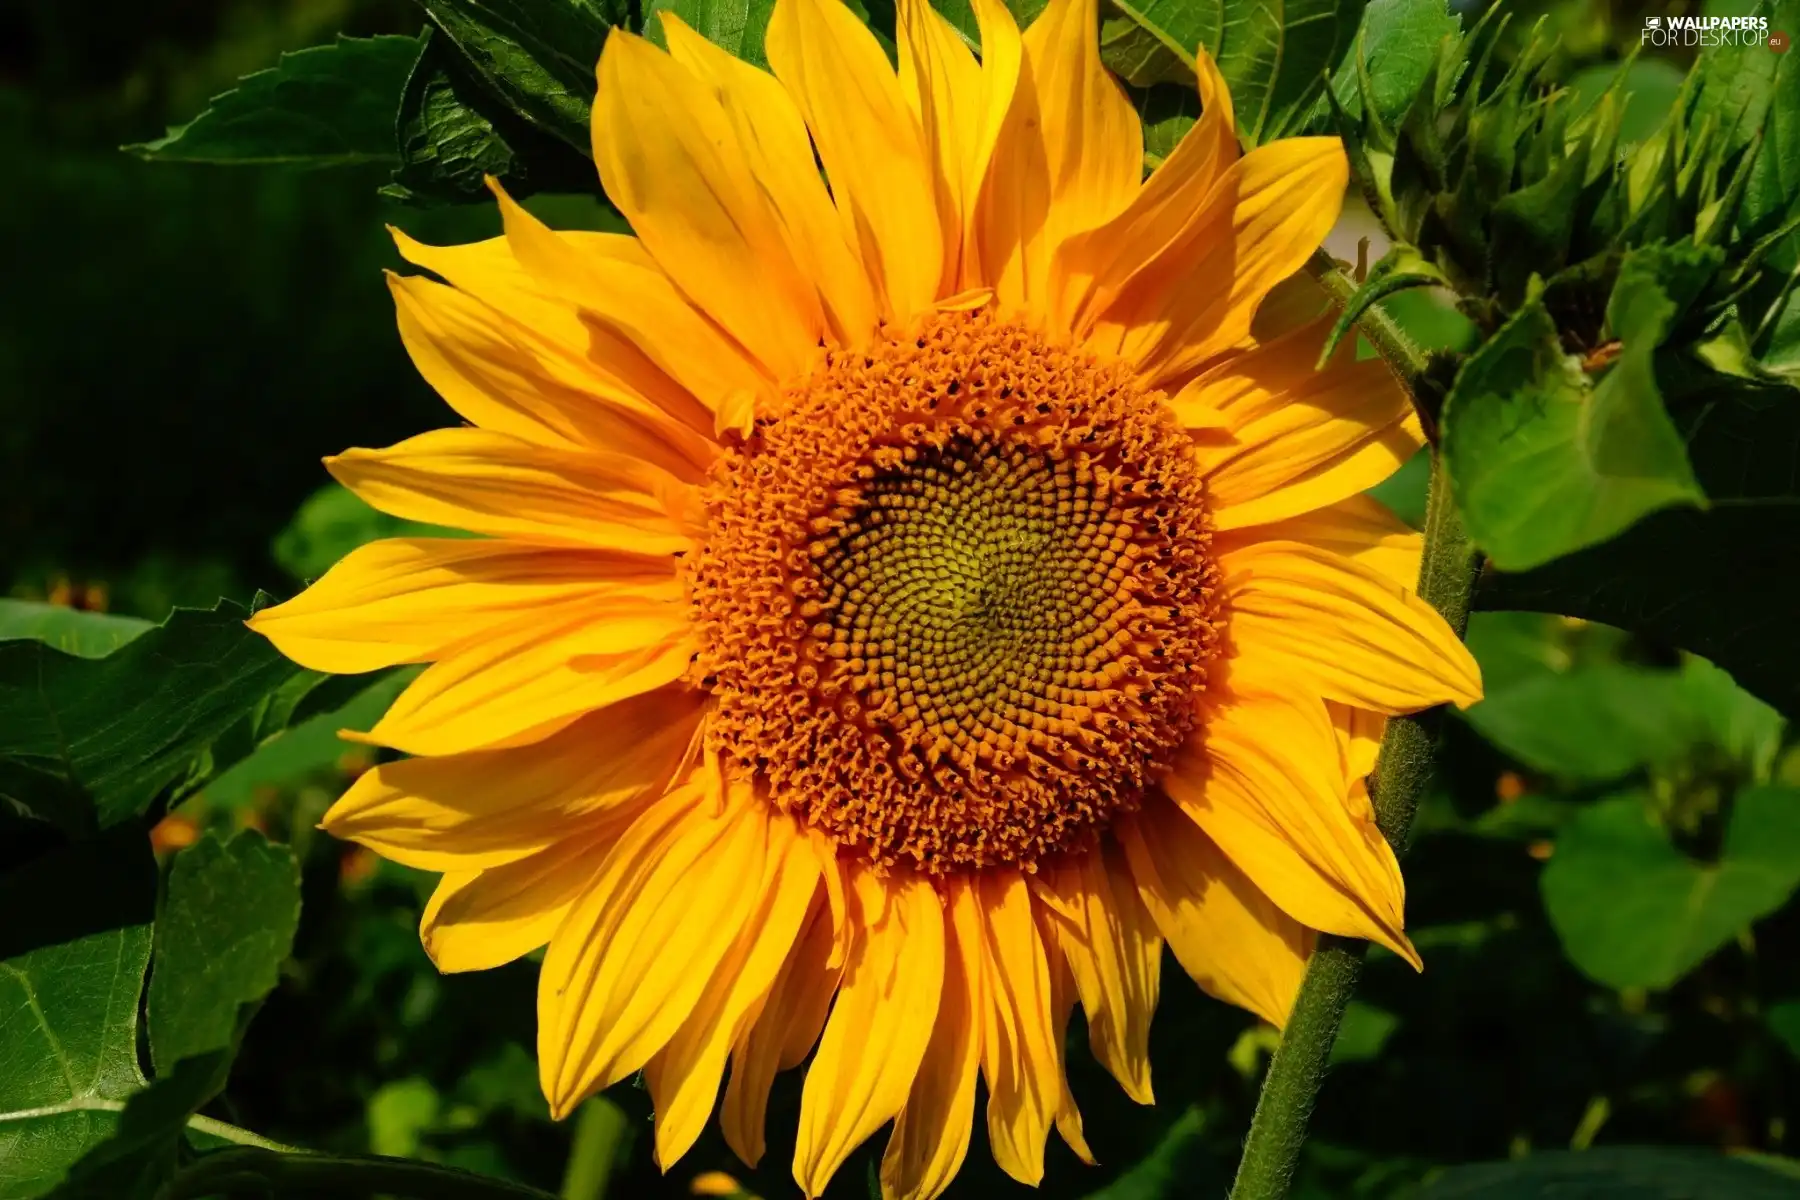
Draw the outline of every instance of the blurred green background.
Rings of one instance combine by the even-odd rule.
[[[439,242],[490,236],[499,224],[488,206],[413,211],[380,200],[381,169],[316,172],[145,164],[117,150],[191,116],[238,76],[338,33],[416,32],[419,13],[401,0],[172,0],[156,5],[17,0],[0,8],[0,221],[10,248],[0,299],[0,593],[160,619],[171,606],[294,591],[351,546],[383,532],[383,520],[328,484],[318,458],[350,445],[384,445],[449,418],[405,361],[379,272],[398,266],[384,224]],[[1790,1155],[1800,1152],[1800,905],[1799,763],[1781,719],[1705,664],[1600,627],[1552,617],[1481,614],[1472,631],[1491,699],[1452,726],[1442,782],[1427,804],[1409,861],[1409,923],[1428,965],[1423,977],[1378,953],[1346,1028],[1308,1147],[1302,1196],[1403,1196],[1444,1164],[1614,1143],[1662,1143]],[[367,762],[316,721],[278,737],[158,828],[161,849],[175,851],[204,826],[254,826],[293,841],[305,860],[305,909],[294,961],[249,1034],[218,1115],[288,1143],[435,1158],[561,1190],[572,1200],[686,1194],[697,1174],[725,1168],[766,1197],[794,1194],[784,1181],[798,1079],[783,1080],[762,1172],[734,1166],[714,1131],[665,1179],[650,1160],[645,1093],[628,1083],[561,1126],[549,1123],[533,1068],[535,967],[528,962],[478,976],[438,977],[417,945],[416,920],[431,881],[311,832],[319,812]],[[1054,1146],[1046,1193],[1126,1200],[1168,1176],[1196,1195],[1223,1193],[1274,1036],[1243,1014],[1203,999],[1170,960],[1155,1038],[1157,1109],[1133,1108],[1079,1049],[1071,1067],[1099,1170]],[[1594,95],[1636,46],[1645,16],[1702,11],[1682,3],[1535,0],[1515,6],[1515,31],[1541,18],[1563,39],[1559,69],[1572,88]],[[1633,64],[1630,138],[1655,127],[1688,64],[1665,56]],[[1416,294],[1398,309],[1422,339],[1446,344],[1463,335],[1459,318]],[[1025,1194],[993,1168],[979,1141],[952,1195]],[[564,227],[606,219],[592,198],[544,196],[533,205]],[[1380,493],[1405,515],[1417,514],[1420,474],[1415,468]],[[866,1194],[867,1156],[845,1169],[843,1194]],[[1352,250],[1360,228],[1352,214],[1337,249]],[[392,684],[354,702],[377,712]]]

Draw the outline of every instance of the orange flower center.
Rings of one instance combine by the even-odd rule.
[[[1046,855],[1083,846],[1115,813],[1132,809],[1191,729],[1218,637],[1217,579],[1203,489],[1187,439],[1160,403],[1121,367],[1103,364],[985,312],[936,314],[859,350],[834,352],[723,458],[708,492],[708,536],[689,573],[703,647],[698,666],[715,698],[709,744],[737,768],[761,776],[774,803],[879,864],[909,864],[936,873],[1003,863],[1030,867]]]

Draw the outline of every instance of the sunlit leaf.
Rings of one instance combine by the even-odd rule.
[[[1608,323],[1622,347],[1596,384],[1582,360],[1565,351],[1556,325],[1542,303],[1532,299],[1468,360],[1457,377],[1443,412],[1443,452],[1456,500],[1472,540],[1503,570],[1526,570],[1607,540],[1658,508],[1706,503],[1677,430],[1666,411],[1654,370],[1655,351],[1671,322],[1693,298],[1694,259],[1705,257],[1691,250],[1686,254],[1635,254],[1627,258],[1609,304]]]
[[[115,1130],[122,1102],[144,1084],[137,1057],[138,1002],[151,949],[156,866],[142,831],[122,830],[119,836],[71,847],[0,877],[0,1029],[0,1199],[23,1200],[49,1192],[87,1149]]]
[[[764,38],[775,0],[651,0],[645,7],[644,28],[646,36],[659,45],[666,45],[659,13],[670,12],[708,39],[736,56],[766,69],[767,61],[764,52]]]
[[[399,165],[382,195],[415,205],[449,202],[491,202],[485,179],[497,177],[516,198],[544,190],[597,192],[600,184],[593,164],[584,154],[517,115],[485,86],[448,39],[432,33],[399,101]]]
[[[1563,831],[1542,877],[1542,893],[1552,924],[1571,959],[1589,976],[1612,987],[1668,987],[1751,923],[1780,907],[1800,882],[1800,790],[1767,786],[1743,789],[1735,798],[1718,862],[1701,864],[1672,845],[1666,831],[1653,821],[1644,799],[1631,794],[1599,802],[1582,812]]]
[[[589,118],[596,89],[595,69],[608,29],[627,18],[625,6],[604,0],[561,0],[557,3],[535,3],[530,0],[422,0],[422,5],[437,27],[449,36],[487,86],[523,118],[582,153],[591,153]]]
[[[12,599],[0,598],[0,641],[27,639],[39,642],[70,655],[86,658],[102,658],[152,627],[153,623],[135,617],[82,611],[59,605]]]
[[[336,166],[393,162],[396,158],[394,118],[403,88],[421,49],[416,37],[386,35],[369,38],[339,37],[335,43],[282,54],[277,66],[243,78],[234,89],[216,97],[201,115],[156,140],[127,148],[141,157],[166,162]]]
[[[69,831],[109,827],[145,811],[160,794],[191,784],[209,747],[273,693],[303,673],[242,624],[247,612],[226,601],[211,611],[179,609],[165,622],[100,659],[75,658],[35,641],[0,642],[0,794]],[[215,757],[204,765],[208,773],[225,764]]]

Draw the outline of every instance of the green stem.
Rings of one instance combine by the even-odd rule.
[[[1341,1020],[1359,977],[1366,943],[1322,935],[1308,966],[1282,1039],[1269,1065],[1230,1200],[1279,1200],[1287,1194]],[[1378,824],[1397,852],[1404,852],[1416,807],[1432,776],[1441,709],[1389,720],[1370,789]],[[1424,534],[1424,550],[1418,592],[1462,635],[1480,562],[1462,530],[1439,461],[1433,460]],[[1358,325],[1411,389],[1424,367],[1424,355],[1375,305]],[[1354,287],[1333,265],[1325,273],[1314,270],[1340,305]]]
[[[157,1192],[154,1200],[194,1200],[244,1193],[259,1195],[308,1194],[353,1197],[387,1195],[415,1200],[558,1200],[552,1194],[527,1186],[448,1167],[411,1160],[373,1156],[335,1156],[303,1152],[284,1154],[246,1146],[207,1154],[181,1171]]]
[[[583,1103],[577,1113],[561,1193],[563,1200],[604,1200],[612,1173],[629,1147],[632,1131],[629,1120],[623,1110],[603,1096],[596,1096]]]

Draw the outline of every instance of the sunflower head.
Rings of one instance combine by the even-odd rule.
[[[1335,139],[1293,139],[1239,154],[1227,90],[1203,49],[1195,56],[1204,116],[1147,180],[1137,115],[1098,60],[1096,0],[1054,0],[1023,34],[998,0],[976,0],[980,56],[922,0],[898,5],[898,69],[839,0],[777,0],[761,72],[663,14],[668,51],[615,31],[599,64],[594,158],[633,235],[553,232],[497,189],[506,234],[475,246],[430,247],[399,237],[404,257],[440,278],[392,277],[401,335],[421,371],[468,424],[329,460],[336,477],[381,510],[482,536],[371,543],[252,624],[300,663],[331,672],[430,663],[363,740],[407,754],[367,772],[325,817],[326,829],[444,878],[422,918],[424,945],[444,971],[491,967],[543,947],[538,1058],[554,1113],[642,1070],[655,1100],[657,1160],[672,1165],[718,1108],[728,1142],[751,1165],[764,1153],[764,1110],[774,1074],[807,1064],[793,1175],[815,1197],[854,1148],[888,1123],[883,1193],[924,1200],[948,1187],[967,1151],[980,1081],[994,1157],[1016,1179],[1036,1181],[1050,1129],[1088,1153],[1063,1070],[1063,1030],[1080,1002],[1094,1052],[1135,1100],[1152,1100],[1147,1040],[1166,947],[1204,990],[1281,1023],[1318,930],[1376,940],[1407,956],[1400,875],[1362,787],[1387,715],[1480,695],[1473,661],[1413,591],[1419,540],[1361,495],[1420,447],[1419,424],[1384,367],[1346,348],[1319,372],[1323,299],[1296,273],[1335,219],[1346,171]]]
[[[1030,325],[983,310],[929,313],[856,348],[833,352],[723,455],[708,492],[708,537],[692,564],[702,683],[714,696],[708,743],[742,774],[763,779],[773,802],[878,867],[900,864],[935,875],[999,864],[1033,869],[1041,858],[1088,845],[1116,813],[1133,810],[1192,729],[1217,641],[1218,577],[1202,481],[1185,431],[1125,370],[1052,343]]]

